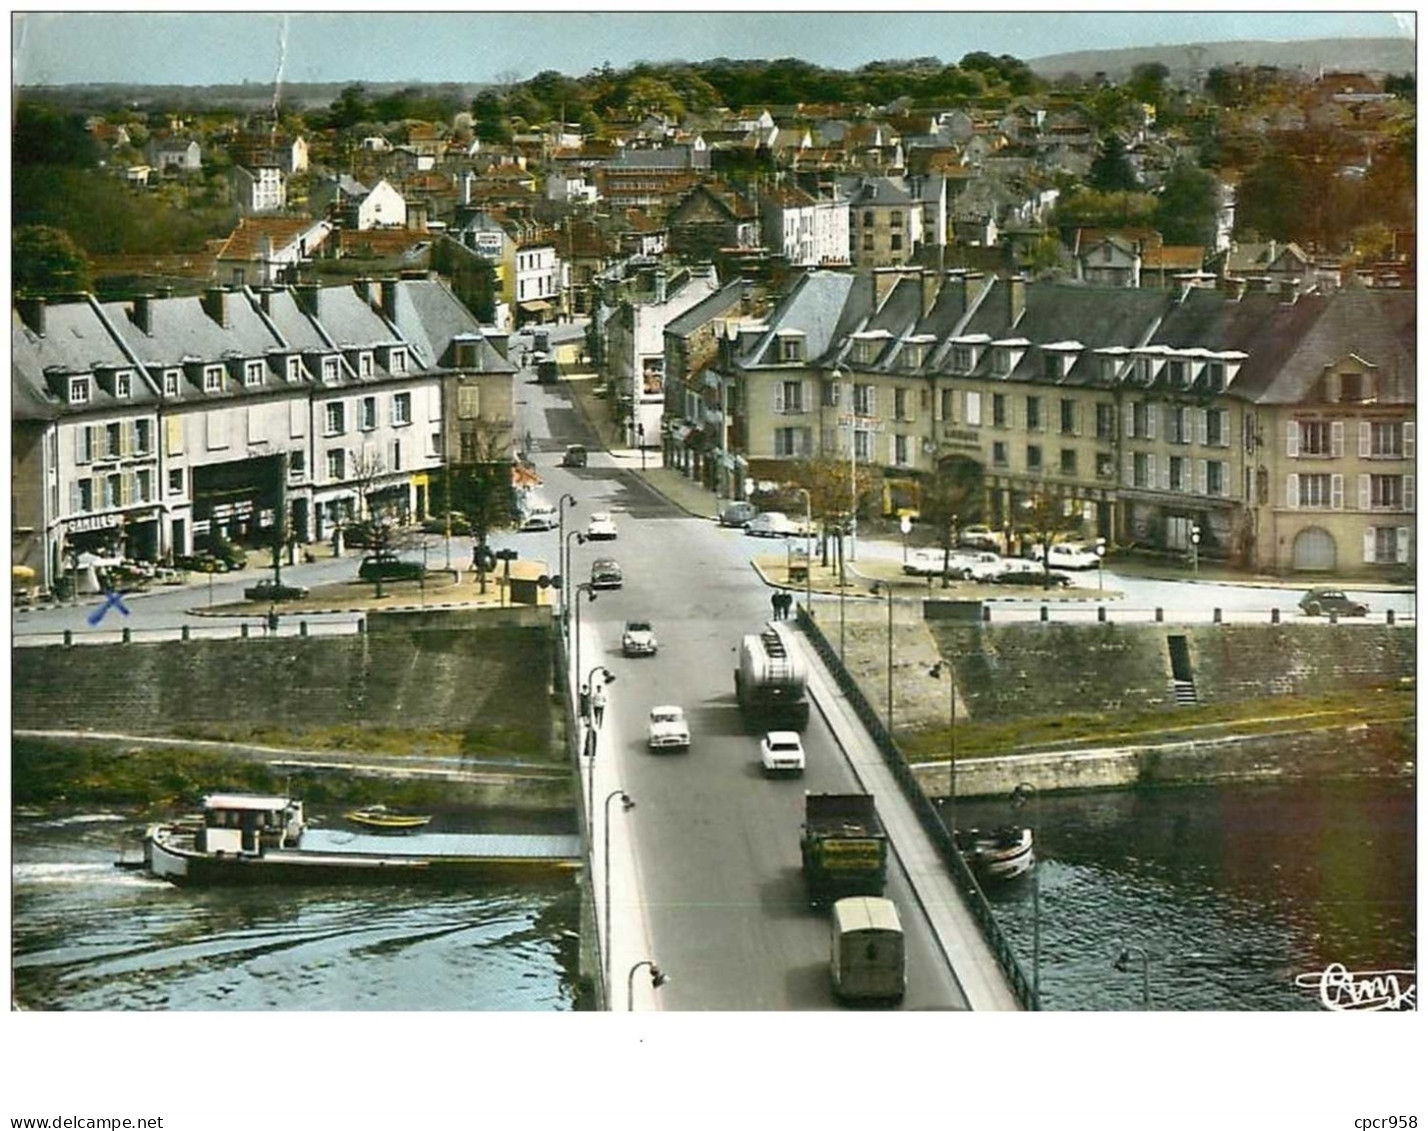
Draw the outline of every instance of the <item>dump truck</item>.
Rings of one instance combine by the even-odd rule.
[[[849,896],[882,896],[886,878],[888,849],[886,832],[877,812],[874,797],[870,794],[806,793],[805,798],[805,819],[802,827],[801,850],[805,883],[810,903],[816,907]]]
[[[806,693],[807,676],[801,657],[795,652],[783,626],[768,621],[759,633],[744,635],[739,648],[739,663],[734,673],[736,697],[746,725],[752,731],[787,730],[804,731],[809,720],[810,708]]]

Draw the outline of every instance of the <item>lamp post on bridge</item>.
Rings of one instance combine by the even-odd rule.
[[[602,859],[604,875],[605,930],[602,954],[604,958],[604,981],[608,991],[611,969],[612,941],[611,927],[610,840],[610,803],[616,798],[620,799],[624,812],[635,807],[635,801],[622,789],[614,789],[606,796],[604,804],[604,850]],[[593,779],[593,761],[590,773]]]
[[[1034,786],[1026,782],[1020,782],[1011,793],[1013,808],[1020,808],[1030,799],[1033,803],[1032,832],[1033,853],[1037,855],[1033,866],[1033,953],[1032,998],[1036,1008],[1040,1009],[1039,980],[1040,937],[1039,895],[1041,867],[1040,818],[1040,795]]]
[[[668,983],[669,979],[652,960],[645,959],[635,963],[630,969],[627,980],[627,1011],[633,1011],[634,978],[637,971],[643,967],[647,967],[650,973],[652,988],[657,989]]]
[[[811,515],[811,493],[807,488],[797,487],[797,492],[803,495],[805,503],[805,611],[811,617],[811,582],[813,525]]]
[[[885,595],[887,604],[886,667],[887,700],[886,719],[886,728],[890,741],[893,734],[894,716],[894,701],[893,697],[894,683],[893,669],[894,659],[893,628],[893,589],[889,582],[874,581],[870,591],[875,595]]]
[[[940,679],[945,674],[948,681],[949,693],[949,773],[948,800],[950,829],[955,841],[956,827],[956,733],[955,727],[956,715],[956,684],[952,664],[946,659],[941,659],[930,668],[928,674],[935,679]]]
[[[593,820],[593,804],[595,761],[598,744],[597,733],[603,722],[603,703],[597,713],[592,710],[596,686],[595,681],[597,673],[603,673],[602,689],[615,681],[616,676],[601,665],[593,668],[586,681],[578,687],[578,712],[581,718],[591,717],[591,724],[586,734],[584,753],[588,761],[587,810]]]
[[[568,544],[566,540],[564,512],[567,503],[573,508],[579,504],[573,495],[567,492],[562,494],[558,502],[559,541],[558,546],[558,571],[562,580],[561,593],[562,623],[563,627],[567,622],[565,615],[566,597],[565,580],[568,575]]]
[[[562,568],[561,588],[562,596],[562,625],[564,630],[569,631],[569,606],[572,600],[567,598],[574,590],[570,572],[570,539],[575,539],[577,543],[583,545],[587,537],[579,531],[572,531],[562,537],[564,556],[564,564]],[[578,679],[579,673],[578,668],[576,674]]]

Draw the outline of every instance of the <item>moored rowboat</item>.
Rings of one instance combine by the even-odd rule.
[[[413,831],[423,828],[432,821],[431,815],[405,814],[391,810],[383,805],[373,805],[362,809],[349,811],[344,814],[344,818],[352,823],[371,830],[387,832],[404,832]]]

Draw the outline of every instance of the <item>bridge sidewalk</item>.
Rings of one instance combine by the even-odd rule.
[[[808,666],[810,693],[841,745],[862,787],[877,798],[878,809],[895,854],[973,1011],[1015,1011],[1021,1009],[997,962],[942,862],[872,740],[820,658],[800,638],[799,643]]]

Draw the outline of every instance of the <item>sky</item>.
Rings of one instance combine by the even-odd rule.
[[[1249,39],[1282,40],[1415,36],[1417,18],[1411,13],[1314,10],[1295,11],[1062,11],[925,9],[919,12],[816,9],[693,11],[548,10],[540,14],[365,11],[359,7],[298,12],[12,12],[12,85],[58,85],[88,82],[164,84],[351,82],[473,83],[526,78],[552,69],[578,78],[607,63],[618,69],[640,61],[794,57],[835,69],[854,69],[870,61],[930,56],[952,63],[975,50],[1027,60],[1072,51]]]

